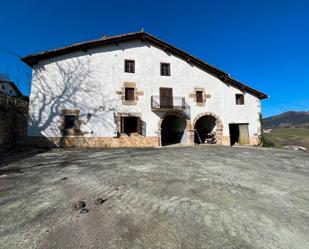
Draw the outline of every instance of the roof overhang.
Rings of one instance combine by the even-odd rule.
[[[41,53],[29,55],[25,57],[21,58],[21,60],[31,67],[36,64],[40,61],[52,58],[74,52],[79,51],[84,51],[86,52],[90,49],[102,46],[111,45],[117,45],[122,42],[130,41],[135,40],[140,40],[143,42],[148,42],[153,44],[161,48],[165,51],[173,54],[202,69],[212,73],[224,82],[240,89],[248,92],[256,96],[260,99],[263,99],[268,97],[267,95],[244,84],[236,80],[229,77],[229,74],[203,61],[180,49],[161,40],[150,34],[143,31],[138,32],[130,33],[114,36],[86,42],[79,43],[64,47],[56,49],[46,51]]]

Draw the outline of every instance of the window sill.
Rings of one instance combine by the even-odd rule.
[[[203,102],[196,102],[196,106],[201,107],[205,106],[205,103]]]
[[[137,101],[133,100],[134,101],[128,100],[123,100],[122,103],[124,105],[137,105]]]

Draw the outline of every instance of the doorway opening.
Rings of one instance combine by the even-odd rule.
[[[205,143],[214,144],[217,142],[216,137],[216,121],[217,121],[215,117],[209,115],[205,115],[205,116],[200,117],[195,124],[194,129],[195,129],[195,133],[194,140],[195,144],[200,144]]]
[[[248,124],[229,124],[230,138],[230,144],[231,146],[239,144],[240,145],[250,144],[249,135]]]
[[[161,126],[161,144],[162,146],[174,144],[183,143],[186,141],[186,121],[185,117],[181,117],[174,115],[167,115],[163,120]]]

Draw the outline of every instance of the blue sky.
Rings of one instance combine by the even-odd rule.
[[[31,69],[19,61],[18,57],[87,40],[98,38],[105,34],[112,35],[136,31],[142,28],[146,31],[188,52],[229,73],[236,79],[270,95],[270,100],[263,100],[263,115],[267,116],[290,110],[309,110],[309,1],[250,0],[182,1],[133,1],[116,1],[54,0],[50,1],[28,0],[12,0],[0,2],[0,24],[2,33],[0,37],[0,71],[9,73],[10,77],[16,82],[25,94],[29,94]],[[3,49],[9,50],[17,55],[12,55]]]

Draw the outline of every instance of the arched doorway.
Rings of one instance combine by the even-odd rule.
[[[170,114],[165,116],[162,120],[161,125],[161,146],[173,144],[186,143],[187,138],[186,137],[186,129],[187,123],[186,118],[180,115],[172,114]]]
[[[194,140],[195,144],[208,143],[212,143],[221,144],[222,142],[222,136],[223,126],[221,121],[219,117],[211,113],[202,113],[195,118],[193,122],[194,128],[195,129]]]

